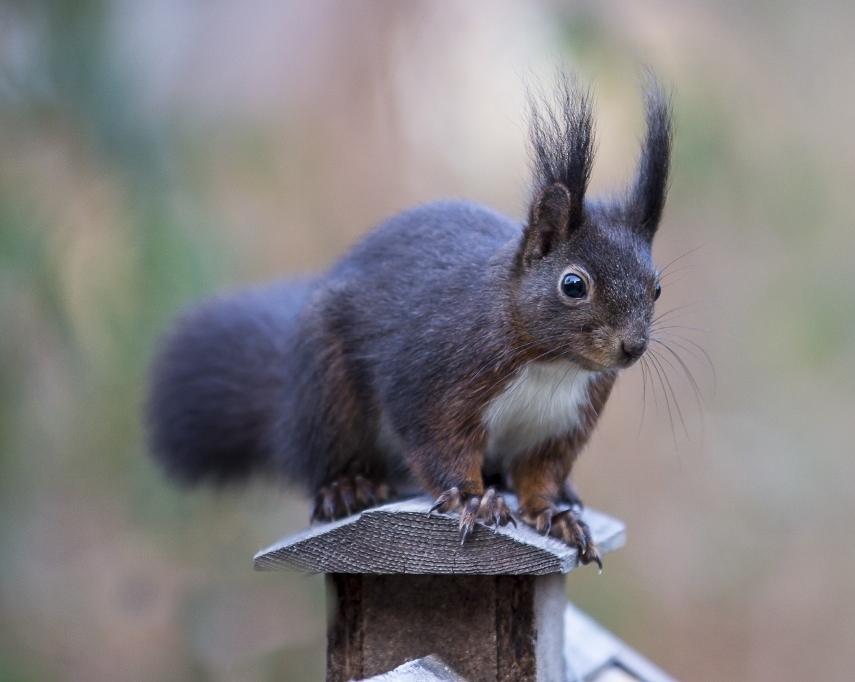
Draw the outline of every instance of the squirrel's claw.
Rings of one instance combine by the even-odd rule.
[[[481,501],[477,496],[472,496],[466,502],[460,514],[459,528],[461,533],[461,545],[463,545],[468,534],[474,531],[475,526],[480,513]]]
[[[512,523],[516,528],[516,522],[513,517],[510,509],[501,495],[497,495],[493,488],[487,489],[483,495],[465,495],[455,486],[440,495],[427,514],[431,516],[434,512],[445,513],[456,511],[460,512],[459,526],[461,535],[461,546],[474,530],[477,522],[481,521],[486,525],[492,525],[496,528]]]
[[[602,560],[587,524],[581,520],[578,509],[574,508],[559,511],[553,505],[537,513],[523,513],[523,519],[543,535],[548,535],[558,538],[577,550],[577,562],[583,564],[596,563],[601,573],[603,568]]]
[[[552,527],[558,531],[552,534],[564,540],[568,545],[576,547],[578,553],[577,557],[579,562],[583,564],[596,563],[601,573],[603,566],[601,556],[592,538],[590,528],[579,516],[575,510],[571,509],[560,513]]]
[[[504,497],[497,494],[493,488],[489,488],[485,492],[480,501],[479,510],[479,517],[484,519],[487,525],[493,525],[496,530],[501,526],[513,524],[516,529],[517,524],[510,509],[505,502]]]
[[[353,477],[342,477],[319,489],[314,498],[310,515],[310,522],[330,521],[356,513],[387,501],[393,494],[388,485],[384,483],[376,484],[361,475]]]
[[[463,506],[463,497],[457,487],[452,487],[441,494],[437,499],[435,503],[428,512],[427,516],[430,517],[434,512],[443,513],[459,509]]]

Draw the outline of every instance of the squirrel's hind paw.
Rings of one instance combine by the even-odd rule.
[[[558,538],[577,550],[578,562],[582,564],[596,563],[601,572],[603,565],[599,552],[592,538],[590,528],[579,516],[576,510],[571,508],[560,512],[554,507],[549,507],[538,513],[523,513],[523,520],[542,534]]]
[[[342,477],[328,484],[321,487],[314,497],[310,517],[311,522],[330,521],[350,515],[380,504],[387,501],[394,495],[386,483],[376,484],[361,475],[353,477]]]
[[[428,513],[428,517],[434,512],[446,513],[453,511],[460,511],[460,517],[459,527],[461,534],[461,545],[465,542],[466,537],[473,531],[478,520],[495,527],[507,525],[511,522],[516,527],[516,522],[502,495],[497,495],[493,488],[487,489],[483,495],[464,495],[458,488],[454,487],[442,493]]]

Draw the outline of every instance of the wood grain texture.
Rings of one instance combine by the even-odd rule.
[[[374,508],[332,523],[319,524],[285,539],[258,553],[253,560],[256,570],[293,570],[328,573],[401,574],[539,575],[568,572],[577,566],[576,550],[553,538],[543,537],[524,524],[500,528],[496,531],[480,524],[461,546],[457,514],[427,514],[433,502],[429,497],[419,497]],[[587,508],[582,514],[602,555],[622,546],[625,541],[625,526],[619,521]],[[510,505],[515,508],[515,500],[508,496]]]
[[[528,576],[507,575],[497,577],[497,587],[501,596],[496,605],[496,634],[497,682],[516,682],[523,680],[535,682],[537,669],[534,600],[535,585],[533,579]]]
[[[406,661],[434,654],[438,655],[469,682],[496,682],[496,636],[495,627],[497,592],[496,577],[472,575],[453,576],[445,575],[365,575],[363,579],[363,675],[368,676],[386,672]]]
[[[327,682],[346,682],[352,679],[362,679],[364,675],[363,668],[363,619],[362,576],[353,574],[334,574],[326,576],[328,601],[332,615],[329,619],[327,638]]]

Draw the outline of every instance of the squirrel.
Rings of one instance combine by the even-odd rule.
[[[404,211],[374,229],[324,274],[288,280],[202,303],[180,316],[163,340],[153,366],[147,409],[150,450],[163,467],[183,483],[231,483],[265,470],[276,472],[314,497],[312,520],[332,520],[381,503],[404,476],[411,476],[437,500],[432,512],[460,512],[461,543],[479,521],[489,525],[516,524],[513,513],[494,483],[501,483],[518,495],[518,519],[577,548],[580,562],[602,564],[568,475],[594,428],[620,371],[638,361],[649,344],[655,302],[662,292],[650,250],[665,205],[672,141],[670,101],[652,75],[643,88],[646,127],[636,176],[625,193],[601,201],[585,198],[595,151],[591,94],[574,79],[560,75],[553,104],[530,95],[530,145],[534,183],[526,221],[521,224],[474,202],[444,201]]]

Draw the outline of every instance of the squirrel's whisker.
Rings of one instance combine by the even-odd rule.
[[[550,403],[554,398],[557,390],[572,369],[575,369],[574,375],[571,381],[571,386],[575,381],[581,368],[579,366],[572,363],[568,363],[568,366],[559,382],[554,385],[550,398]],[[554,377],[558,370],[556,369],[550,378]],[[587,396],[590,403],[590,395]]]
[[[483,372],[488,369],[502,363],[512,363],[522,352],[538,345],[552,343],[566,337],[569,330],[563,330],[558,333],[526,343],[519,347],[515,347],[508,351],[482,365],[479,369],[466,384],[467,388]],[[547,352],[553,352],[553,349]]]
[[[673,332],[659,332],[664,336],[668,337],[668,343],[675,345],[688,353],[700,363],[709,369],[713,379],[713,392],[716,392],[717,382],[717,375],[713,361],[705,349],[693,340]],[[687,343],[699,352],[700,355],[691,348],[682,343]]]
[[[667,386],[664,377],[664,369],[655,353],[648,351],[652,366],[655,368],[658,380],[662,389],[671,427],[673,441],[676,449],[679,449],[676,433],[672,408]]]
[[[659,282],[662,283],[667,279],[678,273],[691,269],[692,265],[687,265],[670,271],[666,273],[661,273],[660,271]]]
[[[702,393],[691,371],[679,354],[665,343],[659,339],[652,339],[653,342],[666,351],[675,359],[679,367],[685,375],[688,382],[693,392],[699,411],[703,413],[702,397]],[[670,365],[676,372],[678,368],[673,365],[664,355],[662,359]]]
[[[673,320],[709,307],[709,304],[701,304],[694,302],[676,306],[656,316],[653,320],[653,324],[659,324],[663,322],[669,322]],[[679,311],[680,315],[676,315]]]
[[[673,265],[684,258],[694,253],[705,246],[702,244],[679,256],[674,259],[667,264],[659,271],[660,277],[664,273]]]
[[[681,329],[689,331],[693,331],[709,333],[715,333],[714,330],[710,330],[710,329],[680,324],[668,324],[663,326],[655,326],[651,328],[651,332],[656,332],[662,330]],[[673,320],[669,320],[668,322],[673,322]]]
[[[662,374],[671,396],[675,410],[687,440],[690,436],[684,416],[668,373],[666,369],[666,365],[675,371],[677,371],[676,367],[663,355],[651,349],[652,357],[656,358],[657,362],[661,363],[662,370]]]
[[[563,345],[549,350],[537,356],[528,362],[533,363],[549,354],[556,353],[562,353],[569,347],[567,343]],[[491,388],[494,388],[501,385],[504,381],[520,370],[520,367],[516,367],[501,377],[498,381],[494,382]],[[511,395],[523,385],[519,384],[509,391],[506,397]]]
[[[506,353],[488,362],[479,369],[466,384],[467,388],[482,372],[503,363],[513,364],[522,352],[539,345],[553,343],[562,340],[566,331],[551,337],[542,338],[512,349],[511,353]],[[514,373],[519,368],[516,367],[492,385],[495,386]],[[538,359],[546,355],[555,351],[555,349],[551,349],[534,359]]]
[[[641,406],[642,408],[637,436],[640,436],[643,426],[646,407],[646,397],[647,393],[646,389],[647,381],[647,366],[646,368],[647,359],[644,355],[640,359],[639,365],[641,370],[642,380],[642,391]]]

